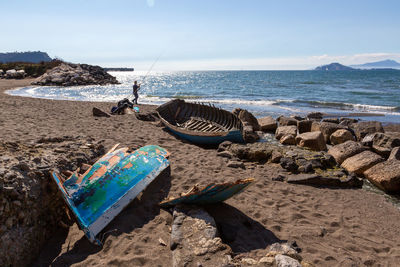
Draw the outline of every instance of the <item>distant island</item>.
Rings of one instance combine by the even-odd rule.
[[[121,67],[123,68],[102,68],[106,71],[134,71],[134,68],[125,68]]]
[[[399,69],[400,67],[400,63],[399,63],[394,60],[387,59],[389,60],[384,60],[380,61],[367,63],[363,64],[355,65],[351,65],[351,67],[363,69],[394,69],[392,68]]]
[[[10,63],[17,62],[32,63],[49,62],[53,60],[46,52],[36,51],[32,52],[18,52],[0,53],[0,63]]]
[[[343,65],[339,63],[331,63],[331,64],[319,66],[315,68],[315,70],[322,71],[335,71],[350,70],[354,70],[353,68]]]

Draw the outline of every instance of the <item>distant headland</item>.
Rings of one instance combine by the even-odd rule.
[[[331,64],[320,66],[315,68],[315,70],[322,71],[335,71],[350,70],[354,70],[353,68],[343,65],[339,63],[331,63]]]
[[[0,53],[0,63],[6,63],[19,62],[32,63],[49,62],[53,60],[46,52],[36,51],[32,52],[28,51],[30,52],[18,52]]]
[[[338,71],[357,70],[367,69],[372,70],[389,70],[400,69],[400,63],[399,63],[394,60],[392,60],[388,59],[388,60],[373,62],[363,64],[346,66],[339,63],[333,63],[316,67],[314,70],[323,71]]]

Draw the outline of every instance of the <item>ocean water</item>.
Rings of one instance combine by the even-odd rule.
[[[116,102],[125,97],[133,98],[131,94],[133,81],[137,79],[142,86],[138,103],[159,105],[175,98],[180,98],[189,101],[210,103],[228,110],[238,107],[248,109],[258,117],[269,115],[276,117],[280,115],[303,115],[313,111],[324,112],[336,116],[362,117],[364,119],[400,123],[400,70],[358,70],[356,71],[336,71],[332,72],[318,71],[195,71],[173,72],[153,72],[146,76],[146,72],[109,72],[121,82],[121,85],[64,87],[27,87],[9,91],[9,94],[32,97],[68,100],[97,101]]]

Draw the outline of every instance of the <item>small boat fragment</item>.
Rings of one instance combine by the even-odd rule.
[[[209,105],[185,102],[183,99],[174,99],[160,106],[156,110],[161,120],[168,129],[180,137],[196,144],[211,145],[217,145],[224,141],[229,141],[243,143],[244,141],[242,133],[243,129],[243,125],[240,119],[232,113],[222,109]]]
[[[145,146],[131,153],[125,148],[116,149],[118,145],[116,145],[81,175],[76,170],[67,178],[63,175],[53,171],[53,177],[62,193],[64,199],[74,214],[80,227],[91,242],[101,245],[101,243],[95,236],[116,216],[165,169],[169,166],[168,156],[169,152],[161,147],[154,145]]]
[[[234,182],[215,184],[217,183],[212,183],[201,189],[195,186],[187,192],[183,194],[179,197],[167,199],[158,204],[163,207],[168,207],[173,206],[179,204],[194,204],[201,205],[212,204],[222,202],[239,193],[256,180],[253,178],[248,178],[246,179],[240,179]]]

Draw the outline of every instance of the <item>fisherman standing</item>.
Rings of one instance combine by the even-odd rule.
[[[133,94],[135,98],[133,99],[133,103],[135,104],[139,104],[137,102],[139,95],[138,97],[138,92],[140,88],[140,84],[137,84],[137,81],[134,81],[133,90]]]

